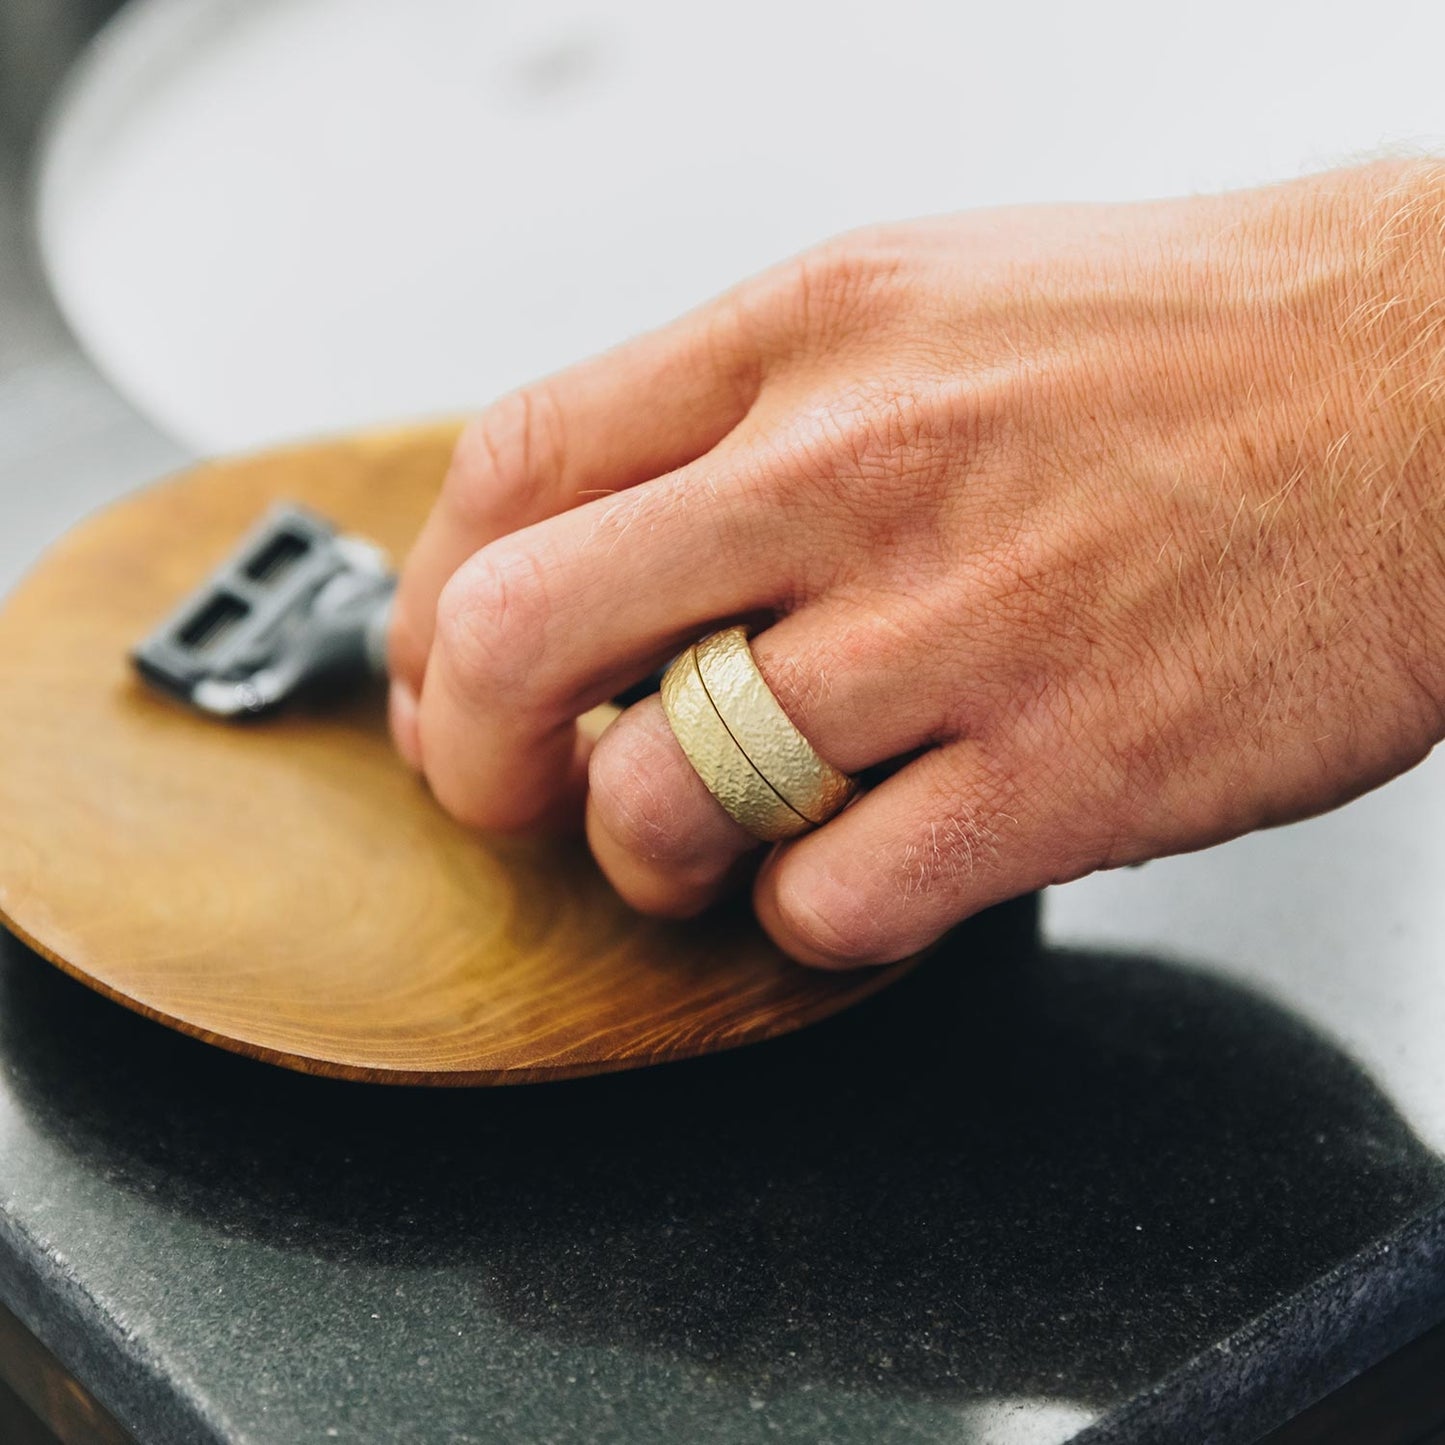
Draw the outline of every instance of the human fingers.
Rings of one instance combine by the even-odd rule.
[[[461,566],[444,588],[417,717],[420,764],[436,796],[453,815],[475,827],[516,830],[580,819],[589,743],[576,731],[576,718],[653,670],[718,620],[771,611],[798,577],[798,559],[771,507],[758,500],[737,472],[741,462],[725,447],[689,468],[510,534],[484,548]]]
[[[1070,781],[1044,756],[1005,752],[966,739],[923,753],[817,831],[780,847],[767,859],[754,884],[754,908],[767,931],[789,956],[814,966],[841,968],[892,962],[927,948],[960,919],[1008,898],[1085,873],[1108,859],[1105,830],[1088,827],[1089,809],[1076,807],[1064,796]]]
[[[731,882],[741,859],[760,845],[714,798],[688,761],[656,698],[629,708],[604,734],[591,759],[587,825],[589,842],[600,865],[621,894],[643,911],[678,916],[693,914],[715,899]],[[827,760],[850,774],[909,753],[931,741],[941,722],[926,697],[907,688],[910,666],[922,649],[877,606],[824,598],[757,635],[751,645],[760,672],[791,721]]]
[[[467,426],[459,441],[437,500],[401,573],[389,641],[389,664],[394,684],[392,727],[404,754],[416,762],[416,704],[435,632],[437,603],[443,588],[464,561],[495,539],[606,493],[622,490],[679,468],[713,448],[747,412],[755,393],[753,362],[729,306],[718,305],[505,397]]]

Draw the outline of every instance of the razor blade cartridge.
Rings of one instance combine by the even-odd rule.
[[[296,505],[278,505],[219,568],[132,652],[132,661],[144,679],[203,713],[226,718],[266,713],[297,693],[321,686],[336,687],[385,671],[385,637],[396,580],[384,551],[360,537],[341,535],[324,519]]]

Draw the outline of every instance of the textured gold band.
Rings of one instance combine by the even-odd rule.
[[[715,633],[696,644],[697,668],[717,712],[745,755],[791,808],[818,826],[844,807],[857,788],[852,779],[823,759],[793,723],[762,676],[742,627],[734,627]]]
[[[826,821],[845,805],[857,788],[852,779],[822,759],[788,717],[760,674],[743,629],[739,627],[712,634],[676,658],[662,681],[661,702],[675,737],[699,777],[731,816],[756,837],[768,841],[792,837]]]
[[[813,825],[791,808],[749,761],[717,713],[698,672],[695,649],[690,648],[671,663],[661,684],[661,701],[672,731],[693,769],[720,804],[743,828],[764,841],[774,841],[799,835]]]

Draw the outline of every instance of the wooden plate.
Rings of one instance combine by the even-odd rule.
[[[226,1048],[310,1072],[377,1081],[458,1084],[518,1082],[606,1071],[711,1052],[798,1029],[876,991],[903,968],[835,975],[800,969],[778,954],[742,909],[681,926],[641,919],[616,899],[579,844],[481,838],[454,825],[389,750],[379,690],[335,708],[236,726],[202,719],[149,691],[132,676],[126,651],[220,560],[274,499],[297,499],[402,555],[418,528],[442,476],[456,430],[449,426],[378,434],[207,465],[125,500],[78,527],[45,558],[0,614],[0,916],[23,940],[71,974],[139,1012]]]

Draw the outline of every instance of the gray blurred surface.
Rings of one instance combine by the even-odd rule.
[[[22,155],[27,151],[54,94],[75,55],[93,33],[119,8],[122,0],[4,0],[0,5],[0,130],[9,152]]]
[[[8,591],[41,549],[86,513],[128,489],[180,465],[185,455],[124,403],[79,352],[50,299],[36,264],[24,205],[26,178],[24,154],[13,143],[0,147],[0,592]]]

